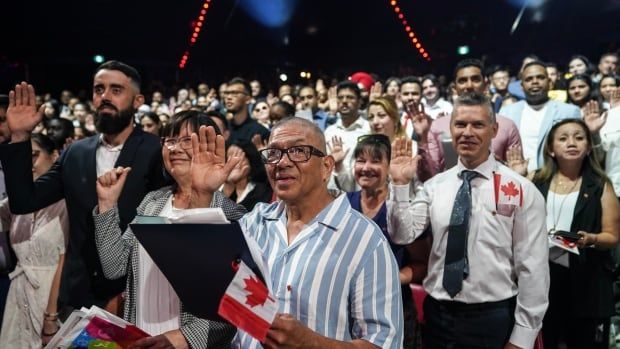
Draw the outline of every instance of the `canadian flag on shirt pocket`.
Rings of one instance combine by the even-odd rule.
[[[494,182],[495,202],[498,214],[505,216],[512,216],[516,207],[521,207],[523,203],[523,190],[521,184],[514,179],[494,172]]]
[[[266,286],[250,268],[246,264],[241,261],[238,266],[236,274],[221,300],[219,305],[218,314],[235,326],[261,342],[264,342],[267,333],[274,319],[278,309],[275,299]]]

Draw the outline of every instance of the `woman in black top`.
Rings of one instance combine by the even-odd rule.
[[[610,250],[618,244],[620,231],[620,206],[609,180],[601,169],[592,150],[592,136],[582,119],[565,119],[554,125],[549,132],[544,150],[545,165],[534,174],[533,181],[547,201],[547,224],[551,241],[558,241],[568,247],[575,247],[580,254],[570,253],[556,246],[550,247],[550,277],[549,306],[543,322],[543,335],[546,349],[555,349],[563,340],[569,348],[608,348],[610,317],[613,311],[612,274],[613,265]],[[567,231],[579,234],[579,239],[575,242],[560,240],[555,236],[558,231]]]

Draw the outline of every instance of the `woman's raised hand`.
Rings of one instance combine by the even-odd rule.
[[[242,155],[236,154],[232,156],[227,160],[226,156],[225,141],[222,135],[216,135],[215,129],[211,126],[203,126],[198,130],[198,134],[194,133],[191,135],[192,143],[192,159],[190,168],[192,193],[200,195],[210,195],[220,187],[228,177],[233,168],[241,161]]]
[[[412,145],[412,140],[405,138],[397,138],[392,143],[390,167],[390,175],[394,184],[401,185],[408,184],[415,178],[420,157],[420,155],[413,156]]]

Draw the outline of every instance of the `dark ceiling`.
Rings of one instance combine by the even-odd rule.
[[[85,0],[81,1],[24,1],[5,4],[0,28],[4,34],[0,51],[0,87],[4,90],[17,81],[26,78],[47,90],[56,91],[62,88],[89,88],[94,54],[125,61],[138,67],[147,82],[169,86],[202,81],[214,83],[238,74],[274,81],[279,73],[299,74],[300,69],[312,71],[315,77],[325,74],[341,78],[357,70],[367,70],[385,77],[392,74],[437,72],[449,74],[458,56],[457,47],[464,44],[472,47],[469,56],[485,58],[488,63],[501,63],[516,66],[524,54],[532,52],[564,66],[570,54],[583,53],[596,60],[601,52],[619,48],[620,0],[528,0],[531,5],[543,4],[536,9],[527,9],[514,35],[510,35],[510,29],[523,0],[480,0],[476,1],[400,0],[399,6],[432,58],[431,62],[422,60],[407,38],[387,0],[212,0],[200,38],[191,51],[186,68],[180,72],[177,66],[192,30],[191,26],[202,6],[202,0],[151,1],[137,0]],[[292,6],[292,16],[286,24],[278,28],[267,28],[248,13],[252,5]]]

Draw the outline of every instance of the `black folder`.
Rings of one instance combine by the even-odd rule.
[[[184,310],[198,317],[211,320],[224,321],[217,313],[220,300],[228,287],[234,276],[233,264],[241,259],[256,272],[256,268],[251,256],[241,229],[238,223],[234,222],[229,224],[131,224],[132,231],[175,290],[183,305]]]

